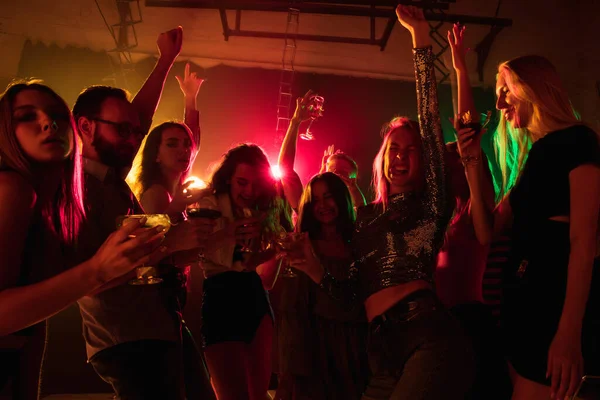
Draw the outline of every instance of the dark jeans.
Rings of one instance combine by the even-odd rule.
[[[383,315],[375,318],[369,326],[368,355],[372,374],[362,400],[397,400],[402,399],[419,400],[463,400],[471,387],[474,371],[474,358],[472,349],[459,324],[429,291],[420,291],[394,306]]]
[[[475,353],[476,367],[475,381],[471,390],[465,399],[476,400],[506,400],[511,398],[512,392],[512,385],[510,379],[507,362],[504,357],[502,349],[502,341],[494,318],[489,307],[483,304],[475,302],[455,306],[450,311],[460,322],[466,334],[471,341]]]
[[[185,400],[184,388],[183,367],[180,344],[173,342],[154,340],[141,340],[117,345],[102,351],[93,356],[90,362],[100,377],[112,386],[118,399],[125,400],[160,399],[169,400]]]

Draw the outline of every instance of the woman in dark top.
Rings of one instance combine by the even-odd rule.
[[[365,349],[367,327],[364,311],[360,308],[338,302],[331,298],[303,274],[299,274],[296,285],[302,292],[294,295],[290,300],[293,304],[288,308],[296,311],[292,316],[299,320],[294,324],[284,323],[283,339],[292,346],[290,357],[284,358],[303,365],[289,365],[283,375],[282,388],[278,392],[283,399],[340,400],[358,400],[364,390],[368,370]],[[332,275],[340,279],[346,277],[353,260],[350,241],[354,229],[355,215],[352,198],[345,182],[334,173],[327,172],[313,177],[307,185],[300,201],[296,231],[306,232],[318,257]],[[297,373],[303,369],[305,373]]]
[[[497,107],[501,112],[501,126],[509,125],[523,149],[529,141],[533,143],[517,184],[493,213],[481,200],[481,169],[479,143],[471,137],[472,133],[462,131],[458,141],[470,161],[466,168],[472,195],[472,207],[474,222],[480,238],[488,242],[493,233],[510,227],[513,248],[504,272],[504,293],[502,317],[509,361],[518,374],[514,383],[514,399],[534,399],[563,398],[572,396],[583,374],[600,375],[600,279],[598,271],[597,244],[600,201],[600,152],[597,133],[578,121],[556,71],[549,61],[540,56],[524,56],[500,64],[497,85]],[[504,128],[499,134],[508,134]]]
[[[368,356],[372,374],[362,399],[463,399],[472,379],[472,352],[456,320],[444,309],[432,290],[436,259],[452,209],[446,186],[444,162],[444,146],[441,134],[435,77],[433,64],[434,56],[430,45],[429,28],[420,9],[398,5],[397,12],[399,21],[412,33],[416,74],[419,123],[403,118],[394,119],[385,129],[383,142],[374,164],[374,184],[377,198],[374,203],[359,209],[356,232],[352,241],[356,262],[351,266],[349,280],[336,279],[315,257],[308,242],[301,257],[297,257],[294,262],[325,290],[335,297],[358,298],[363,301],[369,323]]]
[[[67,257],[72,251],[81,225],[85,217],[82,192],[81,144],[75,129],[73,118],[65,101],[49,87],[35,81],[23,81],[10,84],[4,93],[0,95],[0,222],[0,393],[8,381],[13,377],[13,397],[21,399],[37,399],[40,370],[46,343],[46,320],[80,298],[101,287],[105,282],[123,275],[149,259],[146,255],[154,246],[143,246],[150,238],[156,246],[164,235],[152,228],[130,240],[126,239],[145,221],[134,222],[110,236],[92,258],[66,271]]]

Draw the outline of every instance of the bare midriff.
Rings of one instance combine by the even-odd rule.
[[[369,296],[364,303],[368,321],[371,322],[376,317],[384,313],[396,304],[415,292],[424,289],[431,289],[431,285],[423,280],[416,280],[410,282],[386,288],[379,291]]]

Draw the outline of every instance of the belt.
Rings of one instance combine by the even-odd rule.
[[[382,325],[387,321],[404,322],[411,319],[408,314],[417,310],[423,311],[427,310],[430,311],[435,310],[441,307],[440,303],[435,294],[428,290],[418,290],[397,303],[385,312],[375,317],[371,322],[373,326],[378,327]]]

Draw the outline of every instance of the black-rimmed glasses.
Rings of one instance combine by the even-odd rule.
[[[90,118],[91,120],[102,123],[108,124],[114,126],[117,132],[121,138],[126,139],[130,138],[133,135],[139,137],[145,136],[146,132],[142,128],[138,126],[134,126],[128,122],[122,122],[120,123],[99,118]]]

